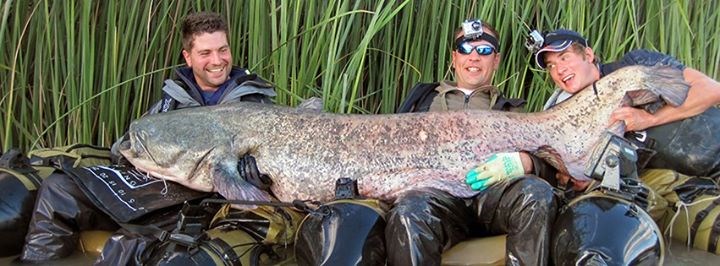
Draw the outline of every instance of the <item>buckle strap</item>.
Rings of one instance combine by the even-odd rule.
[[[689,236],[691,245],[694,245],[695,240],[697,232],[699,228],[699,227],[710,211],[720,204],[720,198],[713,200],[706,208],[696,214],[695,219],[690,229],[690,234]]]
[[[715,220],[711,228],[711,232],[708,239],[708,251],[712,253],[717,254],[717,249],[718,243],[720,236],[720,213],[715,219]]]

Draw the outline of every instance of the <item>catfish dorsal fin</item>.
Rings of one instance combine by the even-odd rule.
[[[298,109],[302,109],[310,111],[318,112],[322,112],[323,110],[323,100],[317,97],[310,97],[310,98],[303,100],[297,107]]]

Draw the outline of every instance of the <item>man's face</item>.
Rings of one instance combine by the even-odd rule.
[[[499,65],[500,59],[500,53],[492,53],[488,55],[481,55],[473,49],[473,51],[469,54],[463,54],[456,50],[452,52],[452,63],[455,70],[455,75],[458,87],[473,90],[483,86],[490,85],[495,71]],[[475,40],[467,43],[473,46],[483,45],[493,46],[485,40]]]
[[[203,91],[215,91],[227,80],[231,70],[232,64],[232,58],[226,34],[220,30],[212,33],[202,33],[194,35],[193,45],[190,51],[184,50],[182,52],[187,65],[192,69],[196,81]]]
[[[600,74],[598,68],[593,62],[594,58],[594,54],[591,48],[587,47],[579,51],[575,47],[571,47],[561,52],[546,52],[544,56],[547,70],[553,80],[558,87],[567,92],[573,94],[587,87],[600,78]]]

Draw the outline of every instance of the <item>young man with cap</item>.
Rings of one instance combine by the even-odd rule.
[[[612,113],[608,125],[620,120],[625,122],[626,128],[633,136],[637,135],[640,140],[667,141],[667,145],[680,143],[683,139],[667,139],[667,134],[651,134],[670,132],[666,127],[676,128],[682,126],[682,130],[691,131],[694,127],[679,122],[695,116],[691,119],[706,121],[704,118],[711,118],[708,112],[716,112],[712,106],[720,103],[720,83],[694,69],[685,66],[675,58],[661,53],[644,50],[631,51],[615,62],[604,64],[599,63],[592,48],[588,46],[587,40],[575,31],[560,29],[547,33],[544,37],[544,45],[535,54],[535,61],[540,68],[546,69],[558,87],[545,105],[545,110],[565,100],[604,76],[622,67],[633,65],[643,65],[647,66],[664,65],[682,70],[685,80],[690,86],[688,97],[682,105],[675,107],[666,105],[655,113],[651,114],[642,109],[623,106]],[[687,157],[676,153],[677,147],[672,151],[661,143],[654,143],[653,147],[646,147],[660,152],[647,166],[670,167],[686,174],[715,177],[720,176],[720,164],[712,160],[704,160],[707,162],[691,165],[664,164],[673,156]],[[532,157],[528,153],[497,154],[500,158],[511,157],[504,165],[521,169],[526,173],[532,172],[534,164],[523,164]],[[691,144],[702,157],[713,156],[720,153],[720,143],[707,139],[707,143],[716,143],[711,147],[700,147]],[[469,177],[478,176],[482,168],[478,167],[468,173]],[[500,175],[488,181],[489,182],[511,178],[514,176]],[[587,184],[576,184],[581,190]],[[656,135],[656,138],[646,138],[645,135]],[[691,132],[687,134],[674,134],[678,136],[689,136]],[[704,138],[715,138],[706,133]],[[688,162],[684,158],[675,162]],[[559,181],[564,182],[567,178],[563,177]],[[483,179],[475,180],[484,184]],[[689,144],[706,143],[703,142],[686,143]],[[647,132],[638,132],[650,128]],[[683,152],[690,152],[686,148]]]
[[[629,52],[618,61],[606,64],[600,64],[595,55],[593,49],[589,47],[587,40],[573,30],[559,29],[548,33],[545,37],[546,45],[535,54],[535,61],[540,68],[546,69],[558,88],[546,105],[546,109],[558,103],[603,77],[622,67],[633,65],[643,65],[647,66],[664,65],[682,70],[686,82],[690,85],[690,89],[687,100],[679,107],[666,106],[653,115],[641,109],[628,107],[620,108],[613,113],[610,122],[621,120],[625,121],[627,131],[638,131],[691,117],[700,114],[710,107],[720,103],[720,84],[711,78],[697,70],[685,66],[672,56],[646,50],[637,50]]]
[[[652,170],[638,169],[641,180],[651,188],[656,203],[651,204],[649,212],[657,222],[661,221],[668,210],[667,205],[674,206],[679,199],[684,204],[697,201],[701,198],[719,194],[717,186],[711,179],[688,176],[700,176],[713,178],[717,181],[720,175],[720,110],[712,106],[720,103],[720,83],[695,69],[685,66],[672,56],[646,50],[635,50],[627,53],[620,60],[604,64],[600,63],[593,50],[583,36],[573,30],[559,29],[545,34],[543,44],[534,56],[538,67],[546,69],[558,88],[546,103],[545,110],[565,100],[605,76],[625,66],[637,65],[652,66],[658,65],[672,67],[683,71],[684,79],[690,87],[687,98],[682,105],[675,107],[667,105],[652,114],[642,109],[627,107],[618,108],[610,117],[608,125],[620,120],[625,121],[627,133],[625,137],[644,149],[652,151],[644,168]],[[542,167],[543,163],[526,152],[498,154],[498,157],[509,158],[504,165],[484,163],[468,172],[468,181],[473,188],[500,180],[513,179],[513,175],[498,174],[507,166],[522,169],[526,173],[533,171],[533,167]],[[564,184],[570,182],[575,190],[584,190],[589,183],[574,182],[567,176],[557,175],[558,183]],[[693,227],[697,227],[706,216],[691,212],[690,216],[696,218]],[[493,174],[489,175],[481,170],[483,166],[495,166]],[[717,206],[711,204],[704,212],[709,212]],[[716,236],[714,242],[710,240],[716,248],[718,241]],[[534,164],[522,164],[526,160],[530,160]],[[713,235],[720,235],[720,226],[717,230]],[[651,168],[672,170],[656,170]]]
[[[557,209],[557,202],[550,184],[534,175],[523,175],[511,182],[489,188],[470,198],[459,198],[442,191],[431,188],[410,191],[400,196],[388,214],[385,236],[388,253],[387,265],[440,265],[442,252],[468,237],[507,234],[506,253],[506,262],[510,264],[533,265],[544,265],[548,264],[549,231]],[[467,20],[454,36],[455,42],[452,53],[452,64],[457,82],[446,81],[430,86],[431,94],[414,98],[412,92],[399,111],[404,112],[460,110],[465,109],[497,109],[506,110],[511,104],[501,98],[498,91],[492,84],[492,77],[500,62],[497,32],[489,25],[476,20]]]

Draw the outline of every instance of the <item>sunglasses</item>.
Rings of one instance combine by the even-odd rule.
[[[473,46],[467,42],[463,42],[459,44],[458,44],[456,49],[460,54],[467,55],[471,54],[474,49],[480,55],[489,55],[495,52],[495,48],[491,46],[486,44],[482,44],[475,46]]]

